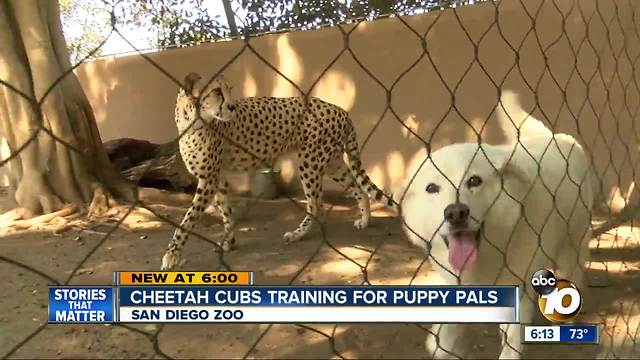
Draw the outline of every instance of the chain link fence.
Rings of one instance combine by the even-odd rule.
[[[439,129],[454,116],[463,121],[457,125],[479,142],[485,142],[483,131],[493,112],[480,119],[468,117],[460,102],[462,85],[471,72],[479,72],[496,94],[505,87],[510,75],[515,74],[523,79],[524,88],[535,100],[531,112],[554,129],[563,129],[562,118],[568,118],[571,133],[584,147],[593,161],[592,168],[598,179],[599,206],[595,207],[590,262],[585,272],[594,279],[590,288],[583,291],[584,297],[594,305],[585,311],[585,320],[604,324],[599,352],[609,358],[639,357],[638,345],[640,324],[639,240],[636,225],[638,204],[625,198],[623,209],[614,211],[606,202],[612,179],[621,191],[636,179],[640,138],[637,126],[640,97],[637,63],[640,58],[640,6],[632,0],[592,1],[564,0],[505,0],[443,10],[420,16],[431,16],[428,26],[417,27],[411,16],[390,15],[388,21],[407,29],[419,54],[392,82],[386,81],[366,64],[351,45],[351,36],[367,22],[334,26],[342,34],[343,44],[309,88],[303,88],[269,61],[254,44],[255,36],[235,40],[243,44],[240,51],[214,72],[211,81],[224,72],[244,52],[250,52],[289,84],[307,101],[317,84],[341,57],[350,57],[383,93],[386,100],[383,111],[368,133],[358,133],[361,154],[366,154],[381,123],[389,116],[427,150],[425,162],[431,160],[431,152],[446,144],[433,141]],[[378,350],[379,346],[360,339],[356,341],[372,348],[372,353],[355,351],[344,338],[346,328],[351,336],[386,340],[398,347],[397,338],[409,337],[425,358],[432,357],[424,349],[424,339],[429,333],[438,338],[441,328],[427,325],[299,325],[200,325],[192,327],[194,342],[183,345],[184,352],[173,351],[180,326],[164,325],[149,327],[114,325],[112,332],[123,328],[128,336],[149,340],[154,353],[145,355],[155,357],[223,357],[227,356],[258,357],[286,356],[286,348],[299,346],[303,348],[288,357],[316,357],[319,344],[333,357],[408,356],[399,349]],[[345,245],[345,239],[334,237],[332,227],[344,225],[344,215],[335,204],[327,207],[321,216],[313,217],[319,230],[309,236],[322,239],[317,242],[301,242],[298,248],[303,256],[292,265],[295,269],[283,283],[348,283],[373,284],[371,268],[392,258],[414,256],[403,270],[406,285],[424,281],[434,259],[430,255],[400,248],[397,244],[406,242],[397,221],[387,223],[362,244]],[[79,276],[98,251],[112,243],[121,226],[136,209],[143,208],[165,224],[177,229],[181,217],[168,216],[151,203],[138,199],[79,257],[73,256],[73,268],[67,276],[53,275],[11,253],[0,254],[3,270],[32,274],[49,284],[61,285],[82,282]],[[435,71],[435,84],[428,84],[449,99],[441,118],[421,119],[433,124],[427,137],[401,117],[394,94],[402,80],[410,76],[415,68],[426,64]],[[53,89],[78,67],[79,62],[51,85],[42,98],[34,98],[20,91],[17,86],[0,79],[4,92],[14,92],[34,106],[36,128],[27,142],[12,145],[11,154],[0,163],[5,167],[39,137],[48,136],[79,153],[84,153],[59,137],[43,117],[42,105]],[[469,60],[455,81],[445,75],[450,72],[447,59],[434,58],[429,39],[433,36],[448,36],[439,27],[445,20],[463,33],[468,42]],[[202,255],[211,269],[250,270],[269,256],[281,256],[262,248],[250,257],[240,258],[237,252],[253,253],[250,244],[242,244],[247,231],[238,234],[239,249],[230,253],[222,251]],[[501,351],[494,327],[470,325],[468,330],[488,338],[488,345],[460,344],[452,349],[441,349],[454,357],[495,357]],[[514,56],[501,63],[505,71],[499,76],[487,70],[482,58],[485,38],[491,31]],[[29,357],[34,342],[42,341],[42,332],[51,327],[42,321],[13,342],[3,344],[3,357]],[[541,356],[594,357],[594,347],[554,346]],[[463,13],[482,11],[493,14],[490,26],[479,32],[477,24],[465,23]],[[519,34],[509,33],[504,8],[523,13],[529,21],[519,25]],[[246,199],[243,210],[235,214],[237,224],[248,222],[261,202],[259,198]],[[210,248],[219,247],[216,236],[196,230],[189,232],[192,239],[187,248],[200,241]],[[177,91],[183,82],[146,53],[138,52],[140,56],[174,83]],[[541,35],[541,16],[554,18],[560,30],[553,38]],[[559,73],[547,60],[559,50],[566,55],[566,73]],[[227,345],[243,348],[240,352],[208,348],[198,341],[217,343],[214,338],[224,338]],[[309,270],[319,266],[334,267],[338,277],[313,278]],[[129,269],[159,266],[159,258],[131,259]],[[544,60],[533,76],[522,69],[526,60],[536,57]],[[559,109],[545,108],[541,100],[551,87],[552,97],[561,99]],[[288,197],[288,203],[298,217],[305,213],[305,208],[295,197]],[[595,54],[596,64],[584,65],[584,53]],[[340,278],[340,271],[347,268],[359,275]],[[112,36],[120,36],[128,42],[113,21]],[[188,348],[203,348],[211,352],[205,354],[189,352]],[[152,243],[163,250],[170,238]],[[140,355],[133,347],[119,356]],[[200,256],[187,249],[188,257]],[[242,148],[234,139],[224,139]],[[495,109],[501,106],[496,95]],[[280,211],[278,206],[267,211]],[[429,243],[437,239],[422,239]]]

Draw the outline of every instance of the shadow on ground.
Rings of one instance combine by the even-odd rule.
[[[152,229],[129,231],[118,229],[103,242],[108,226],[91,231],[71,230],[63,234],[26,232],[0,237],[0,255],[17,263],[0,262],[0,272],[5,275],[4,295],[0,299],[0,353],[15,358],[153,358],[161,357],[192,358],[336,358],[428,358],[424,348],[427,325],[319,325],[200,325],[180,324],[160,326],[148,325],[117,326],[107,325],[46,325],[47,301],[47,285],[57,282],[62,283],[77,269],[69,284],[107,284],[112,280],[112,272],[118,270],[156,270],[174,227],[166,224]],[[430,268],[422,253],[409,245],[402,235],[398,220],[376,207],[369,228],[359,231],[351,226],[357,215],[350,201],[329,196],[324,207],[331,209],[325,217],[324,232],[317,228],[306,240],[287,245],[282,240],[282,233],[295,228],[302,215],[301,203],[288,200],[260,201],[254,204],[240,198],[235,206],[246,211],[238,226],[236,250],[224,254],[222,259],[232,270],[254,270],[256,284],[360,284],[366,280],[372,284],[429,284]],[[601,342],[613,347],[609,357],[640,357],[637,346],[640,312],[640,284],[638,231],[631,229],[631,241],[621,242],[615,232],[604,236],[599,249],[593,249],[593,259],[604,268],[592,270],[596,277],[603,279],[598,287],[587,289],[584,295],[588,301],[584,311],[584,321],[606,322]],[[460,341],[458,354],[466,358],[495,358],[498,354],[499,337],[495,326],[469,325],[469,335]],[[192,236],[184,253],[187,260],[183,270],[210,270],[223,269],[221,260],[211,244]],[[531,346],[525,357],[550,358],[578,358],[593,357],[600,346],[559,346]],[[222,229],[216,216],[207,216],[195,232],[217,241]],[[183,205],[155,204],[152,209],[178,223],[187,208]]]

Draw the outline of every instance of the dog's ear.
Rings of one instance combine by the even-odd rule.
[[[183,88],[187,94],[191,94],[195,83],[201,79],[200,75],[194,72],[192,72],[185,76],[183,83]]]
[[[494,163],[499,174],[503,177],[508,176],[518,180],[523,183],[528,184],[532,181],[524,169],[517,162],[512,156],[512,152],[507,151],[499,157],[495,163]]]

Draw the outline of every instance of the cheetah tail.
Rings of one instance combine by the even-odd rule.
[[[375,200],[383,202],[387,206],[391,208],[399,215],[399,208],[398,204],[392,197],[385,193],[372,182],[362,167],[361,156],[358,148],[358,144],[355,131],[351,130],[348,136],[345,145],[345,152],[347,155],[349,162],[349,169],[352,175],[355,179],[356,184],[355,185],[359,187],[371,197]]]

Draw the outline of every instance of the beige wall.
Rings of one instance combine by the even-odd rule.
[[[617,192],[624,198],[631,193],[634,168],[640,170],[638,151],[640,128],[637,117],[640,93],[638,89],[639,72],[634,72],[634,63],[640,52],[639,24],[634,24],[632,16],[640,16],[639,2],[606,0],[529,0],[525,1],[503,0],[497,8],[489,3],[415,16],[386,19],[342,27],[350,33],[347,52],[343,33],[337,28],[269,35],[251,39],[249,48],[240,40],[159,52],[148,56],[179,80],[192,70],[209,77],[231,61],[224,74],[234,85],[234,96],[268,95],[289,96],[300,94],[295,87],[271,68],[265,61],[285,75],[303,91],[335,103],[350,111],[362,143],[373,130],[363,152],[364,163],[374,182],[389,191],[395,190],[410,168],[409,164],[425,157],[425,145],[400,125],[401,120],[432,144],[432,150],[457,141],[476,141],[475,129],[482,132],[483,142],[498,143],[505,139],[492,112],[497,104],[497,86],[516,91],[527,109],[533,109],[537,94],[539,105],[533,113],[548,124],[556,124],[556,130],[574,135],[593,153],[596,170],[605,183],[604,196],[610,198]],[[172,118],[177,86],[139,55],[96,60],[80,67],[77,72],[94,108],[103,140],[132,136],[158,142],[167,141],[178,135]],[[291,183],[295,167],[289,157],[281,162],[284,180]],[[427,54],[422,51],[421,40],[409,27],[426,38]],[[386,90],[379,84],[392,89],[390,105],[387,109]],[[534,31],[529,16],[537,13]],[[478,44],[478,56],[475,60],[473,42]],[[448,89],[455,90],[454,106]],[[520,49],[518,62],[513,49]]]

